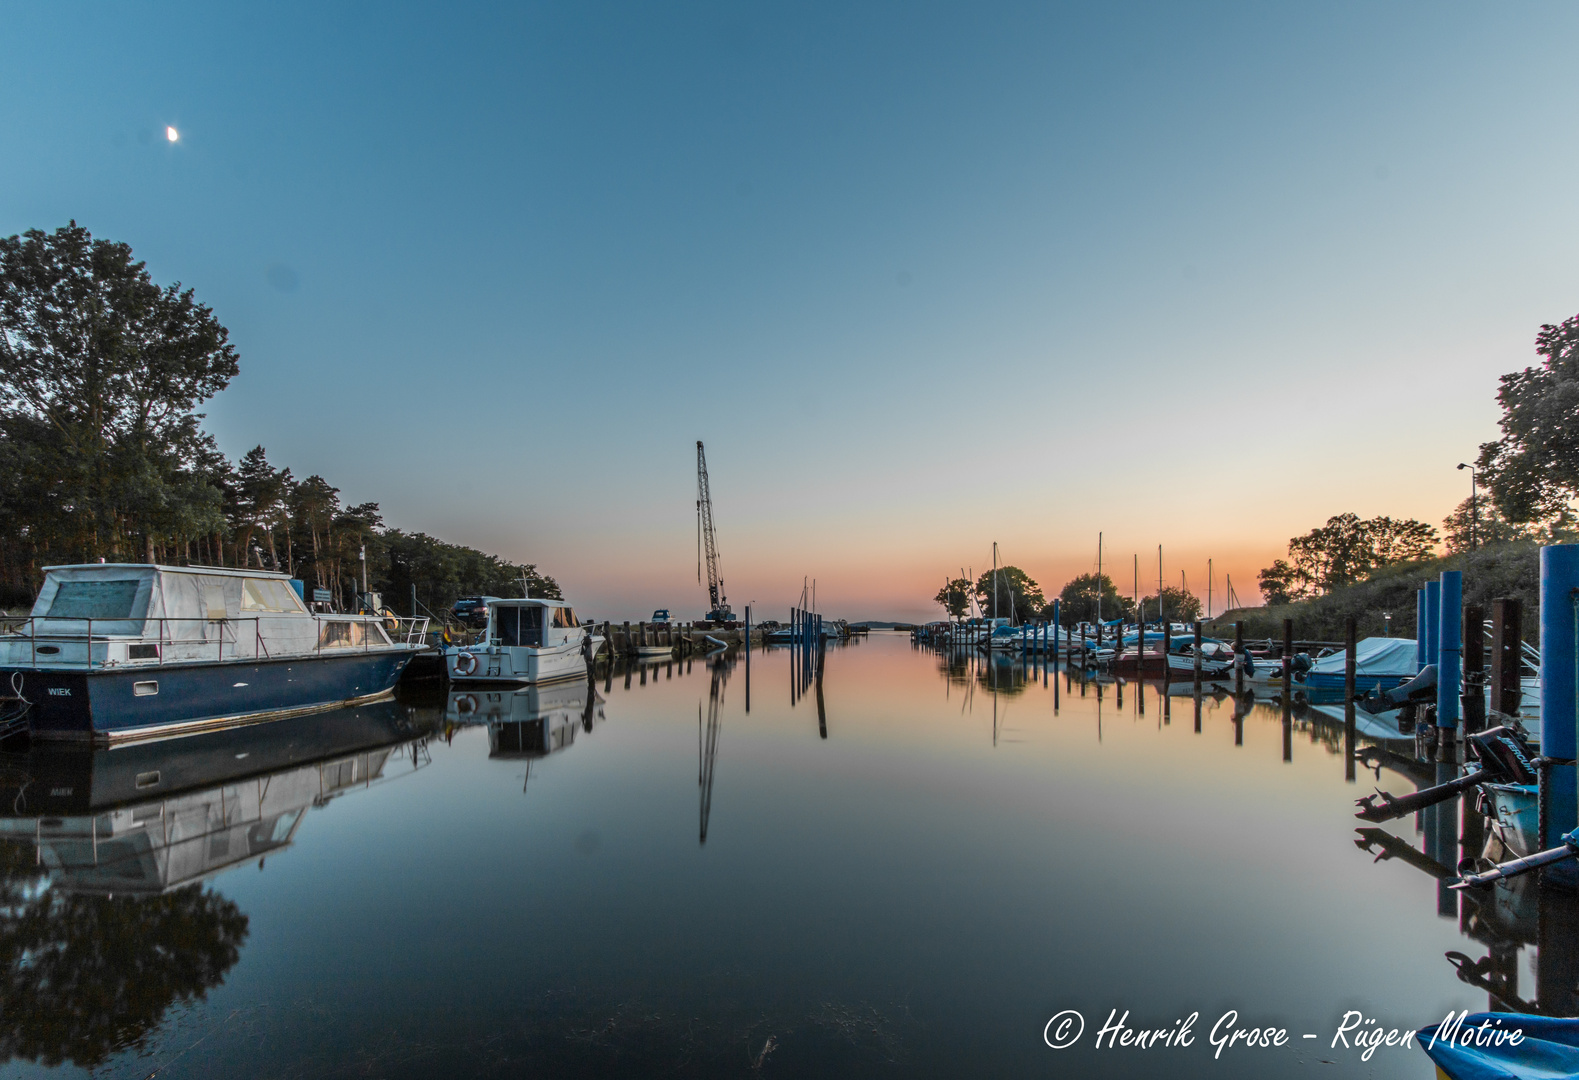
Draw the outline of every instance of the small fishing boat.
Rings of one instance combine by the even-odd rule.
[[[446,671],[451,681],[463,683],[535,683],[586,676],[587,663],[605,639],[577,622],[573,609],[563,600],[522,598],[494,600],[489,606],[488,621],[480,641],[474,645],[445,650]]]
[[[1356,689],[1360,692],[1389,690],[1413,678],[1418,672],[1416,640],[1391,637],[1369,637],[1359,641],[1355,647]],[[1309,689],[1343,691],[1346,686],[1347,650],[1339,650],[1313,661],[1301,680]]]
[[[31,614],[0,636],[0,692],[11,691],[0,724],[24,725],[34,738],[108,742],[188,734],[207,729],[264,721],[388,696],[410,660],[425,644],[427,619],[402,620],[391,615],[314,614],[303,604],[300,582],[268,571],[136,564],[91,564],[49,567]]]

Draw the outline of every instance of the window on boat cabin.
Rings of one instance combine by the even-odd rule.
[[[275,579],[245,579],[242,590],[241,607],[242,612],[262,612],[295,613],[303,610],[293,589],[285,582]]]
[[[542,643],[543,613],[544,609],[540,607],[511,607],[500,606],[495,608],[496,634],[502,645],[512,647],[540,647]]]
[[[94,619],[129,619],[140,581],[136,579],[115,579],[111,580],[85,580],[60,582],[46,615],[57,618]]]
[[[366,621],[335,620],[321,622],[319,629],[319,648],[338,648],[387,645],[389,641],[378,622]]]
[[[572,628],[577,626],[573,610],[568,607],[555,607],[554,612],[554,618],[553,625],[558,628]]]

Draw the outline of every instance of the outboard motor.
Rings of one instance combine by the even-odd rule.
[[[1437,689],[1437,665],[1427,665],[1412,679],[1390,690],[1385,691],[1373,690],[1367,693],[1360,703],[1367,712],[1379,713],[1402,707],[1435,700]]]

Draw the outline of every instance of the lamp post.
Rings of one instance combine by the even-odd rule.
[[[1478,490],[1477,486],[1478,474],[1475,468],[1466,463],[1459,463],[1456,469],[1461,470],[1469,469],[1471,476],[1471,506],[1470,545],[1472,551],[1477,547],[1478,511]]]

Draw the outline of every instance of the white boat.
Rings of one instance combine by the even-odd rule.
[[[188,734],[210,728],[236,726],[388,696],[413,655],[423,647],[427,619],[404,620],[391,615],[314,614],[302,600],[302,583],[282,574],[201,566],[182,567],[147,564],[88,564],[49,567],[31,615],[15,622],[0,639],[0,686],[11,689],[9,720],[25,724],[34,738],[110,742]]]
[[[452,681],[466,683],[538,683],[567,678],[586,678],[587,661],[605,640],[577,622],[572,608],[562,600],[523,598],[497,600],[489,605],[488,622],[478,645],[445,649],[446,672]]]

